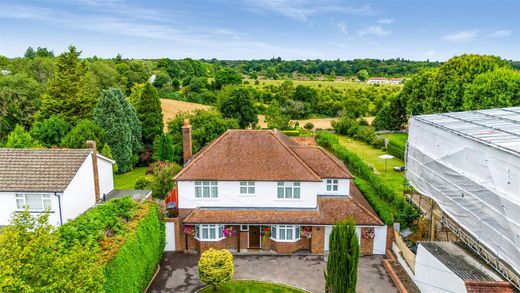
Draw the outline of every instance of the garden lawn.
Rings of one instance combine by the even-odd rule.
[[[373,166],[375,175],[383,179],[384,183],[396,193],[399,194],[403,194],[404,182],[404,172],[395,172],[392,167],[399,167],[404,166],[404,161],[397,158],[387,160],[387,170],[385,173],[385,160],[378,158],[380,156],[387,153],[370,145],[363,142],[352,139],[352,138],[341,135],[336,135],[339,139],[340,144],[355,153],[365,161],[369,166]]]
[[[138,178],[144,175],[147,169],[147,167],[138,167],[134,169],[133,170],[123,174],[118,174],[114,175],[114,189],[134,189],[135,187],[135,183]]]
[[[213,287],[207,287],[198,292],[206,293],[210,292],[229,293],[233,292],[254,293],[299,293],[306,292],[301,290],[291,287],[279,284],[271,283],[256,281],[232,281],[224,285],[218,287],[218,291],[213,291]]]
[[[393,142],[405,148],[407,139],[408,139],[408,134],[406,133],[388,133],[386,134],[381,134],[381,136],[388,138],[388,140]]]

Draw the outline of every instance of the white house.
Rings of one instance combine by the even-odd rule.
[[[277,130],[229,130],[193,157],[191,155],[191,127],[186,120],[183,131],[185,167],[173,178],[177,183],[173,199],[178,209],[179,218],[175,240],[177,250],[191,249],[202,250],[212,247],[234,249],[238,251],[261,249],[281,253],[293,253],[303,249],[312,253],[325,253],[328,249],[328,237],[336,221],[351,217],[356,221],[362,254],[384,254],[386,250],[386,240],[387,228],[377,216],[363,196],[351,181],[353,177],[343,163],[325,150],[315,145],[302,145]]]
[[[43,213],[50,213],[49,222],[53,225],[58,226],[76,217],[103,199],[105,195],[112,191],[114,187],[112,171],[113,160],[97,154],[94,143],[91,149],[0,149],[0,226],[9,224],[12,213],[22,211],[27,205],[29,211],[34,214]]]

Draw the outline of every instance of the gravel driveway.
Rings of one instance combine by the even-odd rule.
[[[234,279],[250,279],[268,281],[286,284],[313,292],[320,293],[324,292],[324,279],[323,269],[326,264],[322,256],[304,255],[278,256],[256,255],[234,255],[235,268]],[[161,269],[148,292],[152,293],[161,292],[194,292],[204,286],[197,277],[197,268],[198,254],[166,253],[161,263]],[[382,264],[382,256],[361,257],[359,262],[357,292],[361,293],[375,292],[388,293],[397,292]]]

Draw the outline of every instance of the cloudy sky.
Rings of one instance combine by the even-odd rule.
[[[385,59],[398,57],[416,60],[444,60],[463,53],[493,54],[508,59],[520,60],[520,0],[439,0],[435,1],[417,0],[407,1],[385,0],[374,1],[306,0],[213,0],[191,1],[69,0],[30,1],[22,0],[0,0],[0,55],[12,57],[22,55],[27,47],[46,47],[58,53],[64,51],[69,44],[75,44],[87,56],[112,57],[119,53],[128,58],[155,58],[162,57],[177,58],[262,59],[280,56],[284,59],[336,59],[373,58]]]

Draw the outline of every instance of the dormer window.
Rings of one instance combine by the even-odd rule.
[[[326,182],[326,190],[329,191],[338,191],[338,179],[327,179]]]
[[[218,185],[217,181],[195,181],[195,198],[218,198]]]
[[[241,181],[240,184],[240,194],[243,195],[253,195],[256,193],[255,186],[255,182],[253,181]]]
[[[300,199],[300,182],[278,182],[277,187],[277,198],[280,199]]]

